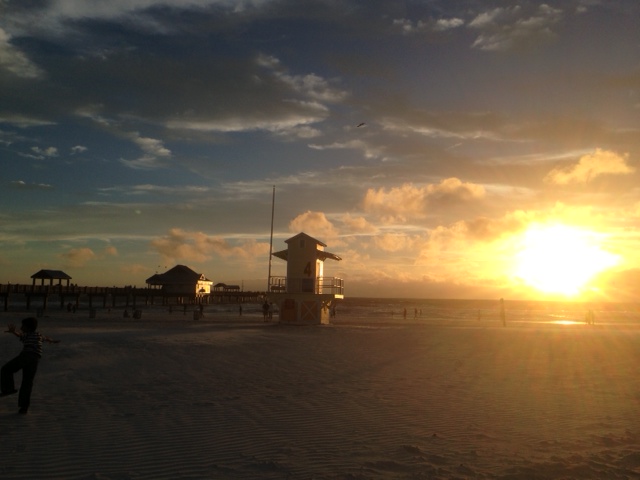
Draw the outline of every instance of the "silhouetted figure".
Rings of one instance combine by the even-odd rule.
[[[500,318],[503,326],[506,326],[506,319],[504,303],[504,299],[502,297],[500,300]]]
[[[18,337],[23,344],[23,348],[20,354],[5,364],[0,371],[0,388],[2,396],[17,393],[14,382],[14,374],[22,369],[22,379],[18,397],[19,409],[19,414],[26,414],[30,405],[30,400],[34,379],[42,353],[42,346],[43,342],[52,343],[59,343],[59,341],[40,334],[37,330],[38,323],[36,318],[30,317],[22,320],[21,330],[17,330],[15,324],[9,324],[5,333],[11,333]]]
[[[586,324],[590,324],[591,325],[595,324],[595,316],[593,310],[589,309],[586,314],[585,316],[585,320]]]

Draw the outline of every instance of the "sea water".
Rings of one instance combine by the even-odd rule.
[[[403,323],[414,324],[445,323],[450,324],[472,322],[502,324],[500,299],[482,300],[436,299],[352,298],[348,297],[338,302],[336,322],[356,321],[360,323]],[[553,323],[558,324],[585,324],[587,312],[592,311],[597,325],[621,325],[640,326],[640,303],[536,301],[504,300],[505,320],[507,324]]]

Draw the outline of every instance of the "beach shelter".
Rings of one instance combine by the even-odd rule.
[[[54,280],[58,281],[57,285],[62,285],[62,281],[66,279],[66,285],[68,288],[69,283],[72,278],[64,272],[60,270],[48,270],[44,269],[39,271],[31,276],[32,280],[32,284],[35,285],[38,278],[41,282],[40,285],[44,285],[45,280],[49,280],[49,285],[53,285]]]
[[[164,273],[160,274],[155,274],[147,279],[146,282],[149,287],[161,288],[164,294],[169,295],[198,296],[210,293],[213,282],[200,273],[194,271],[188,267],[183,265],[177,265]]]

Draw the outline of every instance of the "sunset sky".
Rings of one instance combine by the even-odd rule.
[[[78,285],[144,285],[147,277],[181,263],[217,282],[241,284],[247,289],[265,289],[268,266],[272,189],[276,187],[273,251],[285,249],[285,240],[302,231],[318,239],[344,260],[325,262],[325,275],[344,278],[346,296],[453,298],[556,298],[637,300],[640,277],[640,27],[640,2],[634,0],[493,1],[489,0],[116,0],[0,0],[0,283],[31,283],[30,275],[43,268],[65,270]],[[286,263],[274,257],[271,273],[284,276]]]

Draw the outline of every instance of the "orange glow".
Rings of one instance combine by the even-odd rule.
[[[516,265],[514,275],[528,285],[544,293],[559,294],[567,296],[575,296],[579,294],[587,282],[598,273],[617,264],[619,260],[618,256],[603,250],[600,245],[602,236],[589,231],[563,225],[544,226],[540,225],[532,225],[523,235],[516,254]]]

